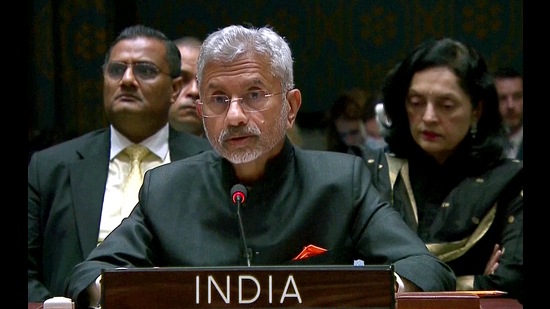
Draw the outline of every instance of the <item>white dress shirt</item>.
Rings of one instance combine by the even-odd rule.
[[[122,191],[125,178],[131,168],[131,163],[119,155],[125,148],[133,143],[111,126],[111,144],[110,151],[109,170],[105,190],[100,226],[100,231],[98,240],[98,244],[102,242],[107,235],[127,216],[122,213],[123,192]],[[168,145],[169,126],[168,124],[153,135],[141,142],[140,144],[147,147],[151,152],[143,160],[141,164],[141,170],[144,172],[152,168],[170,162],[169,146]]]

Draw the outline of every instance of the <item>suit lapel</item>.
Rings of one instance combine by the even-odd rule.
[[[108,173],[109,155],[109,130],[106,130],[104,135],[97,137],[103,140],[93,140],[88,144],[78,151],[82,159],[70,165],[69,170],[70,183],[73,199],[77,230],[81,245],[83,256],[87,256],[92,249],[97,245],[98,233],[105,187]]]

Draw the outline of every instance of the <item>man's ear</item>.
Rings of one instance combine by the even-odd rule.
[[[286,97],[287,104],[291,105],[290,106],[290,109],[288,115],[288,122],[289,126],[292,126],[295,120],[302,103],[301,93],[299,89],[292,89],[287,92]]]
[[[203,105],[199,104],[199,99],[197,99],[195,103],[195,107],[198,115],[199,115],[200,118],[203,118],[202,111],[202,106]]]
[[[172,103],[176,102],[177,99],[181,91],[183,90],[184,84],[182,77],[180,76],[181,77],[174,78],[172,81],[172,89],[171,101]]]

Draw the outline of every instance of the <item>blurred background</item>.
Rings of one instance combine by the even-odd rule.
[[[318,1],[312,0],[277,1],[263,0],[234,1],[230,0],[164,0],[119,1],[115,0],[32,0],[28,7],[29,24],[28,75],[26,98],[29,111],[27,122],[29,150],[37,150],[108,125],[103,112],[101,66],[109,44],[124,27],[140,23],[157,28],[173,39],[187,34],[204,39],[209,33],[231,24],[269,25],[289,41],[295,61],[294,71],[296,87],[302,90],[303,102],[297,121],[301,129],[304,148],[322,149],[323,114],[344,89],[359,88],[375,94],[387,71],[420,42],[429,38],[452,37],[473,44],[485,57],[491,70],[499,66],[513,66],[523,73],[523,0],[349,0],[345,1],[329,0]]]

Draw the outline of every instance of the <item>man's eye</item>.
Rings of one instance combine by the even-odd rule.
[[[265,102],[266,97],[268,94],[266,91],[262,90],[254,90],[246,93],[244,97],[245,101],[249,103],[256,104],[261,104]]]
[[[136,65],[135,68],[137,72],[143,76],[152,77],[152,76],[156,76],[157,72],[156,68],[152,66],[143,64],[141,65]]]
[[[247,93],[247,98],[252,101],[258,100],[260,97],[260,93],[256,91],[252,91]]]
[[[212,96],[212,102],[218,104],[225,104],[228,99],[226,96],[218,95],[214,95],[216,96]]]
[[[419,106],[421,104],[421,100],[418,98],[410,98],[407,100],[407,104],[411,106]]]
[[[108,67],[108,69],[109,73],[115,75],[123,75],[127,68],[127,66],[119,64],[113,64]]]

